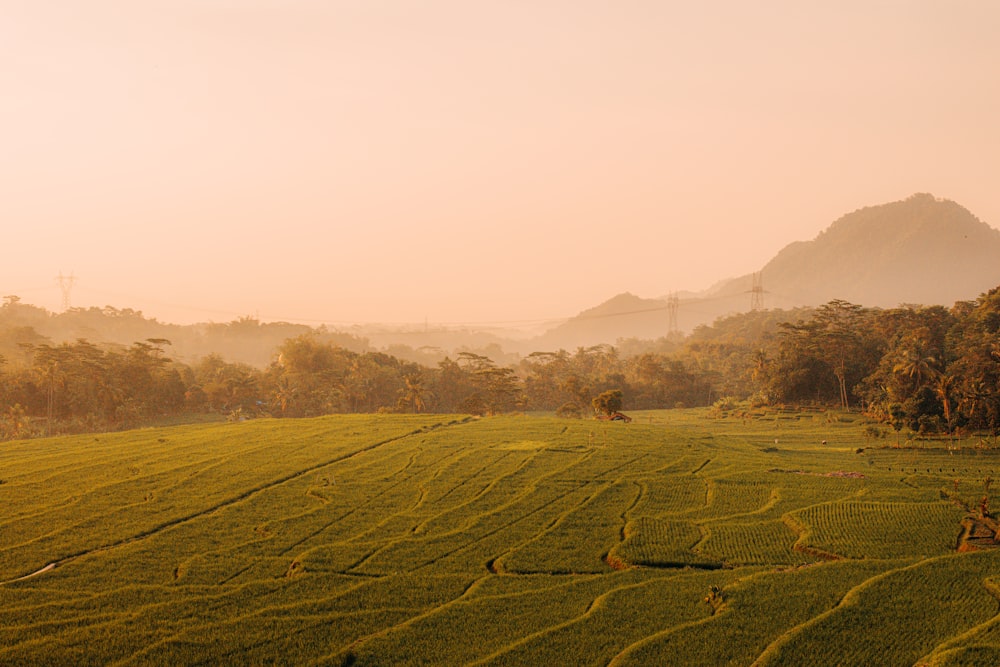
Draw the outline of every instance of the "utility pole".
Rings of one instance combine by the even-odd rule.
[[[752,280],[753,280],[752,287],[750,291],[751,297],[751,311],[764,310],[764,305],[763,296],[764,292],[762,276],[762,272],[754,272]]]
[[[679,299],[676,292],[671,292],[667,298],[668,324],[668,337],[672,337],[679,333],[677,314],[679,302]]]
[[[56,279],[61,290],[62,294],[62,307],[63,311],[69,310],[71,306],[71,291],[76,281],[75,275],[71,272],[69,276],[64,276],[61,271],[60,272]]]

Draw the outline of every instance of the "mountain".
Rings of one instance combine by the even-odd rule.
[[[867,306],[894,307],[904,303],[952,305],[955,301],[971,299],[1000,284],[1000,232],[981,221],[959,204],[927,194],[916,194],[905,200],[860,209],[838,219],[811,241],[792,243],[779,252],[760,272],[766,307],[788,307],[796,305],[819,305],[835,298]],[[728,282],[717,289],[716,296],[741,294],[753,288],[753,277],[749,275]]]
[[[970,300],[1000,284],[1000,232],[981,221],[959,204],[927,194],[916,194],[902,201],[862,208],[839,218],[813,240],[790,243],[759,271],[763,307],[787,309],[800,306],[817,306],[837,298],[866,306],[889,308],[902,304],[951,305],[956,301]],[[613,342],[628,338],[656,338],[666,335],[670,323],[668,299],[643,299],[626,292],[572,318],[535,340],[536,350]],[[720,282],[702,293],[677,295],[676,326],[682,332],[712,322],[720,316],[750,310],[755,283],[753,274]]]

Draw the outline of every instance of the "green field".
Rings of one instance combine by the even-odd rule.
[[[520,416],[473,419],[461,416],[361,415],[188,426],[0,443],[0,665],[292,664],[297,665],[579,665],[1000,665],[1000,550],[957,551],[963,518],[992,490],[986,480],[1000,473],[1000,451],[928,442],[908,447],[867,447],[861,417],[775,411],[750,418],[712,418],[705,409],[637,413],[632,424]]]

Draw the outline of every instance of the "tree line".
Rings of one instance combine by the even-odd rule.
[[[697,329],[680,342],[649,341],[646,346],[630,341],[628,357],[611,345],[533,353],[512,364],[500,365],[488,356],[467,350],[429,366],[378,351],[351,351],[314,331],[285,339],[266,368],[230,362],[215,354],[188,365],[170,357],[170,341],[156,337],[131,344],[97,346],[84,338],[58,345],[19,330],[18,360],[0,358],[0,439],[64,433],[123,429],[191,413],[220,413],[236,419],[260,416],[300,417],[353,412],[439,412],[489,415],[526,410],[555,411],[562,416],[586,416],[607,403],[611,391],[626,409],[654,409],[744,401],[753,406],[806,404],[861,411],[895,428],[924,432],[952,432],[963,428],[996,433],[1000,423],[1000,291],[999,287],[973,301],[956,303],[952,308],[909,306],[885,310],[835,300],[815,309],[759,311],[726,317]]]
[[[7,364],[0,356],[0,437],[8,439],[52,434],[125,429],[181,415],[216,413],[235,419],[263,416],[304,417],[338,413],[404,412],[431,412],[491,415],[527,410],[557,410],[566,416],[583,416],[592,412],[594,399],[605,392],[619,391],[628,396],[632,408],[705,404],[710,388],[680,361],[649,354],[622,360],[612,345],[581,348],[574,352],[534,353],[515,365],[501,366],[485,355],[466,351],[428,367],[379,352],[353,352],[314,334],[303,334],[282,342],[272,362],[263,369],[210,355],[189,366],[171,358],[166,339],[148,339],[128,346],[98,346],[84,339],[62,344],[38,343],[26,345],[27,364]]]
[[[816,309],[800,310],[797,317],[774,321],[774,311],[729,318],[693,335],[685,347],[685,353],[694,355],[719,378],[713,385],[728,399],[746,400],[752,405],[813,405],[859,411],[898,430],[905,428],[917,433],[951,433],[957,431],[987,431],[995,437],[1000,423],[1000,287],[972,301],[957,302],[951,309],[940,306],[904,306],[894,309],[866,308],[843,301],[832,301]],[[753,327],[758,324],[757,332],[747,337],[740,334]]]

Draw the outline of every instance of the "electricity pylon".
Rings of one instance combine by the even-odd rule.
[[[76,276],[72,273],[68,276],[64,276],[61,271],[60,272],[56,279],[62,292],[62,307],[63,311],[67,311],[71,306],[71,291],[76,281]]]
[[[764,302],[763,298],[764,292],[762,277],[762,272],[755,272],[753,275],[753,283],[750,291],[751,297],[751,311],[763,310],[764,306]]]
[[[672,336],[679,333],[678,321],[677,316],[679,301],[676,292],[671,292],[667,298],[668,322],[668,336]]]

